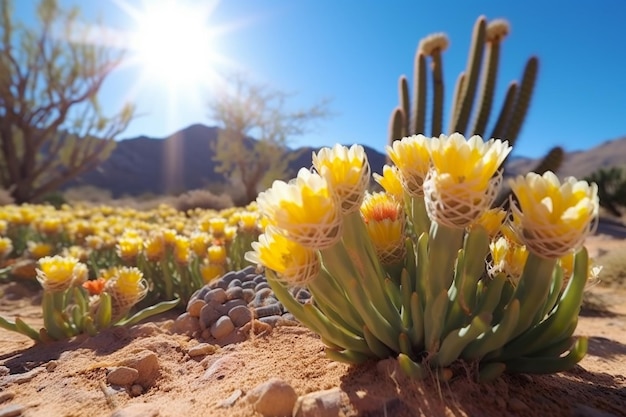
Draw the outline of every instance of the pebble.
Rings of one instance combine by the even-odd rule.
[[[201,343],[189,349],[188,352],[189,356],[192,357],[204,356],[212,354],[216,352],[217,348],[216,346],[211,344],[205,343]]]
[[[136,357],[125,360],[121,365],[136,369],[138,372],[138,376],[135,382],[146,388],[150,386],[154,383],[160,372],[160,367],[157,355],[153,352],[149,350],[145,350],[135,353]]]
[[[46,363],[45,367],[48,372],[53,372],[58,366],[58,362],[54,360],[52,360],[47,363]]]
[[[234,339],[228,335],[235,331],[244,336],[250,332],[253,318],[255,323],[253,330],[255,334],[270,333],[272,328],[284,324],[294,325],[298,323],[295,317],[285,309],[281,302],[276,298],[264,275],[257,273],[255,266],[249,266],[239,271],[230,271],[220,278],[196,291],[189,300],[186,312],[182,314],[174,321],[173,328],[175,332],[209,341],[214,338],[219,342],[226,339],[226,343],[232,343]],[[310,302],[311,296],[307,289],[294,287],[289,291],[302,304]]]
[[[24,373],[18,374],[11,374],[0,378],[0,387],[11,384],[20,384],[29,382],[36,376],[44,371],[46,369],[43,367],[37,367],[33,369]]]
[[[141,385],[137,384],[133,384],[130,389],[130,395],[134,397],[141,395],[144,391],[144,389]]]
[[[12,417],[21,416],[23,415],[25,411],[25,407],[21,405],[17,404],[12,404],[6,406],[2,408],[0,408],[0,417]]]
[[[107,381],[110,385],[127,386],[131,385],[138,379],[139,375],[139,371],[134,368],[123,366],[113,368],[108,374],[107,377]]]
[[[210,330],[211,334],[214,338],[218,340],[230,334],[235,328],[235,326],[229,316],[222,316],[217,319],[217,321],[211,326]]]
[[[290,416],[298,397],[292,386],[282,379],[272,378],[249,391],[245,399],[253,404],[254,410],[266,417],[275,417]]]
[[[243,326],[247,323],[253,318],[253,314],[248,307],[243,305],[239,305],[234,307],[229,310],[228,315],[232,321],[235,327],[239,328]]]
[[[343,402],[343,393],[341,389],[337,388],[332,388],[332,389],[320,391],[312,392],[299,397],[296,402],[293,409],[293,417],[332,417],[340,415]]]

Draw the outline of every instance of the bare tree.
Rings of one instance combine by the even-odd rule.
[[[115,145],[114,138],[126,128],[134,113],[133,106],[125,105],[115,116],[104,117],[96,96],[107,77],[121,62],[123,53],[96,42],[94,28],[79,22],[79,9],[64,10],[59,7],[57,0],[41,0],[37,8],[38,27],[29,27],[12,19],[12,5],[10,0],[0,0],[0,185],[9,190],[17,203],[36,201],[69,180],[95,167],[109,156]]]
[[[308,108],[291,112],[284,108],[289,94],[272,88],[267,85],[254,83],[241,74],[236,74],[229,78],[228,89],[222,89],[209,102],[209,117],[219,124],[221,129],[214,147],[215,172],[226,174],[233,182],[239,182],[244,186],[245,200],[239,203],[247,204],[255,199],[261,187],[266,188],[276,179],[284,179],[288,171],[289,163],[295,155],[289,152],[288,140],[295,136],[309,132],[313,123],[330,115],[328,108],[328,100],[323,100]]]

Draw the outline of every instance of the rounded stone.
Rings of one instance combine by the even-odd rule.
[[[248,282],[252,282],[258,275],[259,274],[253,273],[247,273],[242,280],[243,283]]]
[[[186,334],[190,336],[196,332],[200,330],[200,323],[197,317],[192,316],[187,312],[182,314],[175,320],[173,330],[177,333]]]
[[[299,289],[295,296],[296,300],[297,300],[303,303],[307,301],[311,298],[309,291],[303,288],[301,289]]]
[[[241,280],[237,279],[233,279],[228,285],[228,288],[239,287],[240,287],[242,283]]]
[[[246,303],[249,303],[253,301],[255,296],[255,294],[254,289],[246,288],[247,289],[243,289],[243,297],[242,297]]]
[[[264,306],[255,308],[255,316],[258,318],[266,317],[274,315],[278,315],[279,316],[283,314],[282,310],[278,304],[271,304]]]
[[[242,299],[235,299],[227,301],[224,305],[223,308],[224,315],[225,314],[233,308],[240,305],[247,306],[247,303]]]
[[[145,350],[135,353],[135,357],[126,360],[121,365],[136,369],[139,374],[135,383],[142,385],[145,388],[151,386],[159,375],[160,371],[160,367],[157,356],[152,350]]]
[[[273,378],[252,389],[248,396],[248,401],[253,402],[254,410],[266,417],[290,416],[298,397],[292,386],[285,381],[277,378]]]
[[[211,334],[214,338],[218,340],[223,338],[228,335],[233,331],[234,331],[235,327],[230,317],[226,316],[222,316],[211,326],[210,330]]]
[[[281,315],[269,315],[271,316],[260,317],[258,320],[263,323],[267,324],[273,327],[277,327],[278,323],[282,321],[283,321],[283,319]]]
[[[256,307],[260,307],[264,305],[264,302],[266,298],[273,294],[272,290],[269,288],[264,288],[262,289],[257,291],[254,298],[253,302],[253,306]]]
[[[131,367],[121,366],[112,369],[107,376],[107,382],[112,385],[123,386],[127,386],[132,384],[138,379],[139,375],[139,371]]]
[[[253,281],[245,281],[241,283],[241,288],[246,289],[250,289],[254,290],[254,289],[258,284]]]
[[[211,290],[205,295],[204,300],[208,305],[210,303],[221,304],[228,300],[227,299],[227,296],[224,288],[216,288]]]
[[[208,343],[201,343],[189,349],[188,352],[189,356],[192,357],[204,356],[212,354],[216,352],[217,348],[216,346]]]
[[[227,300],[239,299],[243,299],[243,290],[240,286],[236,286],[234,287],[228,288],[226,292],[227,298]]]
[[[199,320],[200,329],[203,330],[212,326],[223,314],[220,308],[212,304],[206,304],[201,310]]]
[[[130,395],[134,397],[141,395],[144,391],[144,389],[141,385],[137,384],[135,384],[130,387]]]
[[[257,275],[255,271],[256,271],[257,267],[256,265],[249,265],[247,266],[240,271],[246,275],[250,274],[254,274]]]
[[[255,287],[255,291],[257,291],[257,292],[263,289],[270,289],[270,287],[268,283],[266,282],[260,282],[262,283],[258,283]]]
[[[195,317],[199,317],[201,309],[206,305],[205,301],[202,299],[196,299],[192,301],[191,300],[188,306],[187,311],[191,316]]]
[[[266,282],[266,277],[263,275],[259,274],[258,273],[254,279],[253,277],[253,281],[258,284],[261,283]]]
[[[241,327],[252,320],[253,315],[249,308],[243,305],[239,305],[232,308],[228,313],[228,315],[236,328]]]

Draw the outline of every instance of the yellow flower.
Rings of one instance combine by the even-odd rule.
[[[258,227],[257,223],[259,219],[258,213],[251,211],[245,211],[240,213],[239,220],[239,227],[245,232],[252,232],[256,231]]]
[[[215,239],[219,239],[223,238],[225,232],[225,228],[227,224],[227,220],[223,218],[219,217],[214,217],[209,220],[209,230],[212,235]]]
[[[562,185],[554,173],[549,171],[541,175],[530,173],[510,181],[511,188],[517,198],[517,203],[512,205],[515,224],[519,226],[518,233],[519,237],[529,249],[538,255],[547,258],[558,258],[564,256],[568,251],[579,248],[586,237],[596,225],[599,203],[596,184],[590,184],[585,181],[578,181],[572,177],[566,178]]]
[[[54,248],[52,244],[42,242],[38,242],[28,241],[27,244],[27,249],[29,257],[36,260],[53,254]]]
[[[442,52],[446,50],[449,44],[448,36],[444,33],[434,33],[421,40],[419,44],[419,50],[426,56],[433,55],[434,51]]]
[[[228,244],[232,242],[236,236],[238,230],[237,227],[233,226],[226,226],[223,237],[224,243]]]
[[[370,167],[363,147],[355,144],[348,148],[337,143],[333,148],[322,148],[317,154],[313,153],[312,159],[314,167],[319,174],[326,179],[330,187],[338,198],[342,207],[343,214],[351,213],[359,209],[370,180]]]
[[[280,278],[291,283],[303,284],[313,279],[318,275],[320,268],[320,263],[316,251],[305,247],[282,234],[275,228],[270,226],[259,238],[257,242],[252,243],[253,251],[245,253],[245,259],[253,263],[262,265],[267,268],[276,272]]]
[[[227,255],[226,248],[221,245],[210,245],[207,251],[208,260],[210,264],[214,264],[225,265],[227,262]]]
[[[572,276],[574,271],[574,251],[570,251],[559,258],[559,264],[563,270],[564,279],[563,286],[564,288],[567,283]],[[598,265],[594,265],[594,260],[590,258],[588,264],[587,277],[588,283],[593,284],[597,283],[599,279],[599,275],[603,267]]]
[[[191,257],[190,242],[188,238],[184,236],[178,235],[175,240],[173,254],[175,262],[181,265],[187,265],[189,262]]]
[[[63,249],[62,254],[64,256],[68,256],[73,257],[77,259],[81,262],[88,262],[89,252],[82,246],[72,245]]]
[[[528,256],[528,252],[524,246],[515,244],[504,237],[500,237],[490,243],[490,249],[492,257],[492,263],[489,268],[489,271],[492,276],[498,273],[503,272],[513,283],[517,283],[523,271]]]
[[[100,250],[102,249],[104,245],[104,241],[102,237],[98,235],[90,235],[85,238],[85,243],[87,247],[93,250]]]
[[[7,237],[0,237],[0,259],[2,259],[8,256],[13,251],[13,247],[11,239]]]
[[[341,208],[337,200],[333,195],[326,180],[317,173],[312,173],[306,169],[302,168],[295,179],[287,183],[280,181],[275,181],[270,189],[261,193],[257,199],[261,213],[267,217],[269,222],[283,230],[288,237],[304,246],[314,249],[323,249],[331,246],[341,238],[342,223]]]
[[[391,195],[399,201],[403,201],[404,192],[401,179],[401,175],[399,169],[395,166],[383,165],[383,174],[381,175],[376,173],[372,174],[376,182],[381,185],[386,192]]]
[[[8,227],[8,222],[5,220],[0,220],[0,236],[5,235],[7,231]]]
[[[423,196],[423,182],[428,172],[430,164],[430,153],[428,145],[429,139],[420,134],[394,141],[392,145],[386,147],[387,152],[391,160],[398,168],[401,174],[401,179],[405,192],[414,197],[419,197]]]
[[[490,237],[493,238],[499,233],[500,233],[503,226],[503,223],[508,212],[498,207],[489,209],[482,213],[473,225],[478,225],[483,227],[487,232]]]
[[[386,193],[374,193],[372,194],[367,194],[361,207],[361,214],[366,226],[368,234],[373,243],[378,256],[382,264],[388,265],[393,264],[403,259],[406,255],[405,236],[404,226],[405,222],[401,203],[392,196]]]
[[[431,220],[452,228],[465,228],[475,221],[492,204],[500,185],[501,175],[494,175],[512,148],[505,142],[493,139],[485,142],[478,136],[472,136],[467,142],[463,135],[456,133],[449,136],[443,135],[430,141],[429,146],[432,163],[432,167],[424,184],[424,191],[426,207]]]
[[[147,259],[153,262],[159,261],[163,258],[165,251],[165,240],[162,233],[153,232],[144,243],[144,253]]]
[[[44,234],[51,235],[59,233],[62,229],[62,225],[60,217],[46,217],[41,219],[37,222],[36,227],[38,231]]]
[[[208,246],[210,241],[210,237],[207,233],[201,232],[193,232],[190,237],[190,245],[191,249],[199,259],[205,256],[206,252]]]
[[[69,256],[65,257],[56,255],[52,257],[48,256],[38,260],[39,266],[37,270],[37,278],[45,291],[63,291],[75,285],[81,285],[88,278],[88,271],[86,266],[78,261],[78,259]]]
[[[209,283],[217,278],[222,276],[226,271],[224,265],[218,264],[211,264],[206,262],[201,264],[200,268],[200,272],[203,279],[204,283]]]
[[[141,238],[130,235],[128,236],[123,236],[119,238],[116,248],[118,256],[125,261],[134,261],[138,255],[141,251],[143,246],[143,242]]]
[[[118,321],[127,314],[130,309],[138,302],[145,297],[148,289],[146,280],[144,279],[143,274],[137,267],[121,267],[116,269],[116,275],[110,279],[106,281],[104,289],[111,297],[112,322],[114,323]]]

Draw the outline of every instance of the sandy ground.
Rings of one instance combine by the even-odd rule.
[[[589,352],[579,365],[571,371],[547,376],[506,375],[493,383],[480,385],[463,376],[446,383],[438,383],[434,377],[422,382],[409,381],[390,368],[371,363],[356,368],[325,359],[322,343],[314,334],[302,327],[278,327],[269,334],[252,334],[246,342],[220,347],[214,352],[194,356],[199,341],[170,332],[175,315],[164,316],[129,329],[120,328],[102,333],[95,337],[79,337],[68,341],[37,345],[18,334],[0,329],[0,395],[0,417],[13,416],[261,416],[246,395],[256,386],[272,378],[280,378],[292,386],[298,396],[322,390],[331,390],[326,395],[327,405],[337,398],[338,408],[327,407],[330,416],[590,416],[626,416],[626,291],[599,285],[590,289],[610,306],[610,311],[602,314],[586,314],[581,317],[576,334],[589,336]],[[30,324],[41,324],[38,292],[16,284],[4,284],[1,289],[5,295],[0,300],[0,315],[12,319],[18,314]],[[106,373],[118,366],[133,366],[143,360],[140,384],[123,389],[109,383]],[[602,234],[589,238],[587,245],[591,254],[626,250],[626,241]],[[301,416],[322,415],[310,410]]]

